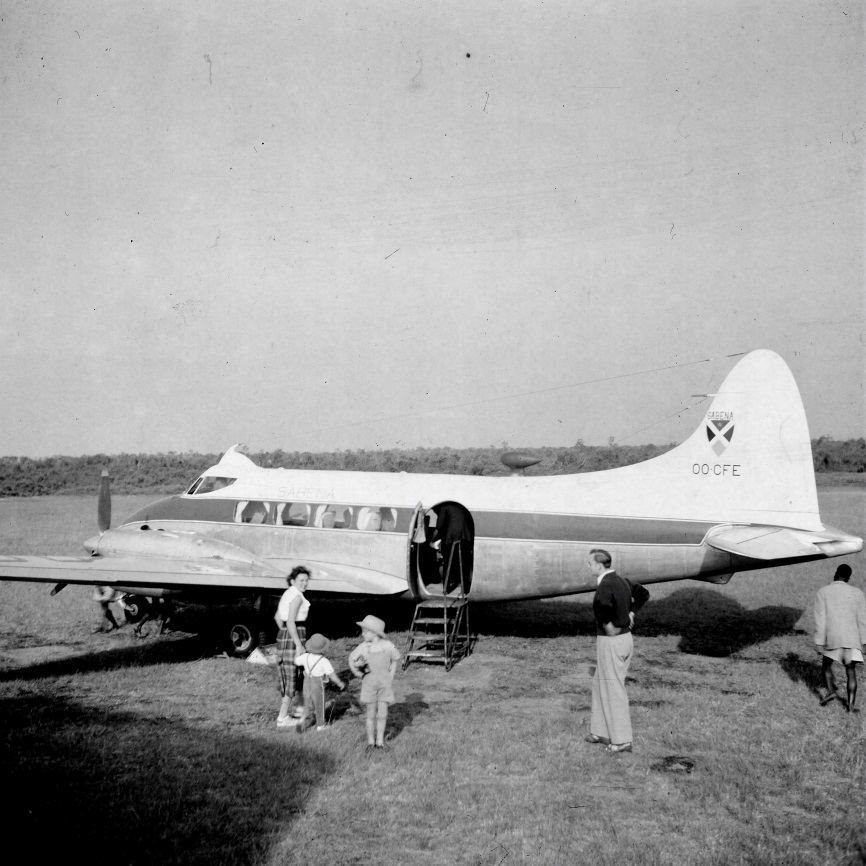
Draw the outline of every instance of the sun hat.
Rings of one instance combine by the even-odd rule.
[[[323,653],[328,647],[331,642],[318,632],[305,642],[305,647],[308,652]]]
[[[362,629],[366,629],[373,632],[379,636],[385,638],[385,624],[383,620],[375,616],[367,615],[362,621],[355,623]]]

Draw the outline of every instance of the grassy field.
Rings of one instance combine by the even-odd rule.
[[[588,596],[474,608],[476,651],[447,674],[439,667],[416,665],[399,674],[386,751],[367,755],[362,720],[344,696],[338,700],[329,732],[300,735],[276,730],[277,686],[274,670],[224,658],[197,634],[205,622],[201,609],[182,610],[175,634],[136,642],[126,628],[113,635],[91,634],[97,618],[88,588],[70,587],[51,599],[46,585],[0,584],[0,777],[7,792],[6,841],[38,862],[84,859],[93,864],[459,864],[465,866],[532,864],[714,864],[854,864],[866,862],[866,713],[846,715],[841,703],[818,706],[820,665],[811,643],[811,598],[839,561],[736,575],[726,588],[687,582],[651,588],[652,599],[641,614],[629,684],[636,752],[615,757],[582,741],[588,729],[590,678],[595,642]],[[0,552],[74,554],[95,530],[95,500],[73,496],[0,501]],[[336,641],[330,655],[339,671],[358,638],[352,622],[367,612],[384,614],[402,645],[410,610],[318,603],[317,622]],[[818,495],[826,523],[866,536],[866,489],[823,486]],[[115,515],[124,516],[148,497],[114,497]],[[866,555],[849,557],[859,587],[866,583]],[[866,675],[861,673],[861,704],[866,708]]]

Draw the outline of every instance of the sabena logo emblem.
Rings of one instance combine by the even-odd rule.
[[[733,438],[734,432],[734,423],[733,412],[724,412],[716,411],[708,414],[706,429],[708,440],[714,453],[719,457],[724,453]]]

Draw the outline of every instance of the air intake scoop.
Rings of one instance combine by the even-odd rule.
[[[503,453],[500,458],[501,462],[511,470],[512,474],[522,474],[525,469],[541,462],[542,458],[527,452],[517,451]]]

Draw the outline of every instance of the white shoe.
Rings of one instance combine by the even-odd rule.
[[[262,651],[258,648],[255,648],[247,658],[247,662],[251,663],[251,664],[268,665],[269,661]]]
[[[329,730],[329,726],[327,725],[320,725],[322,726],[317,726],[316,729],[317,732],[321,732]]]
[[[282,718],[277,718],[277,728],[290,728],[297,727],[300,723],[301,720],[296,718],[290,717],[286,717]]]

